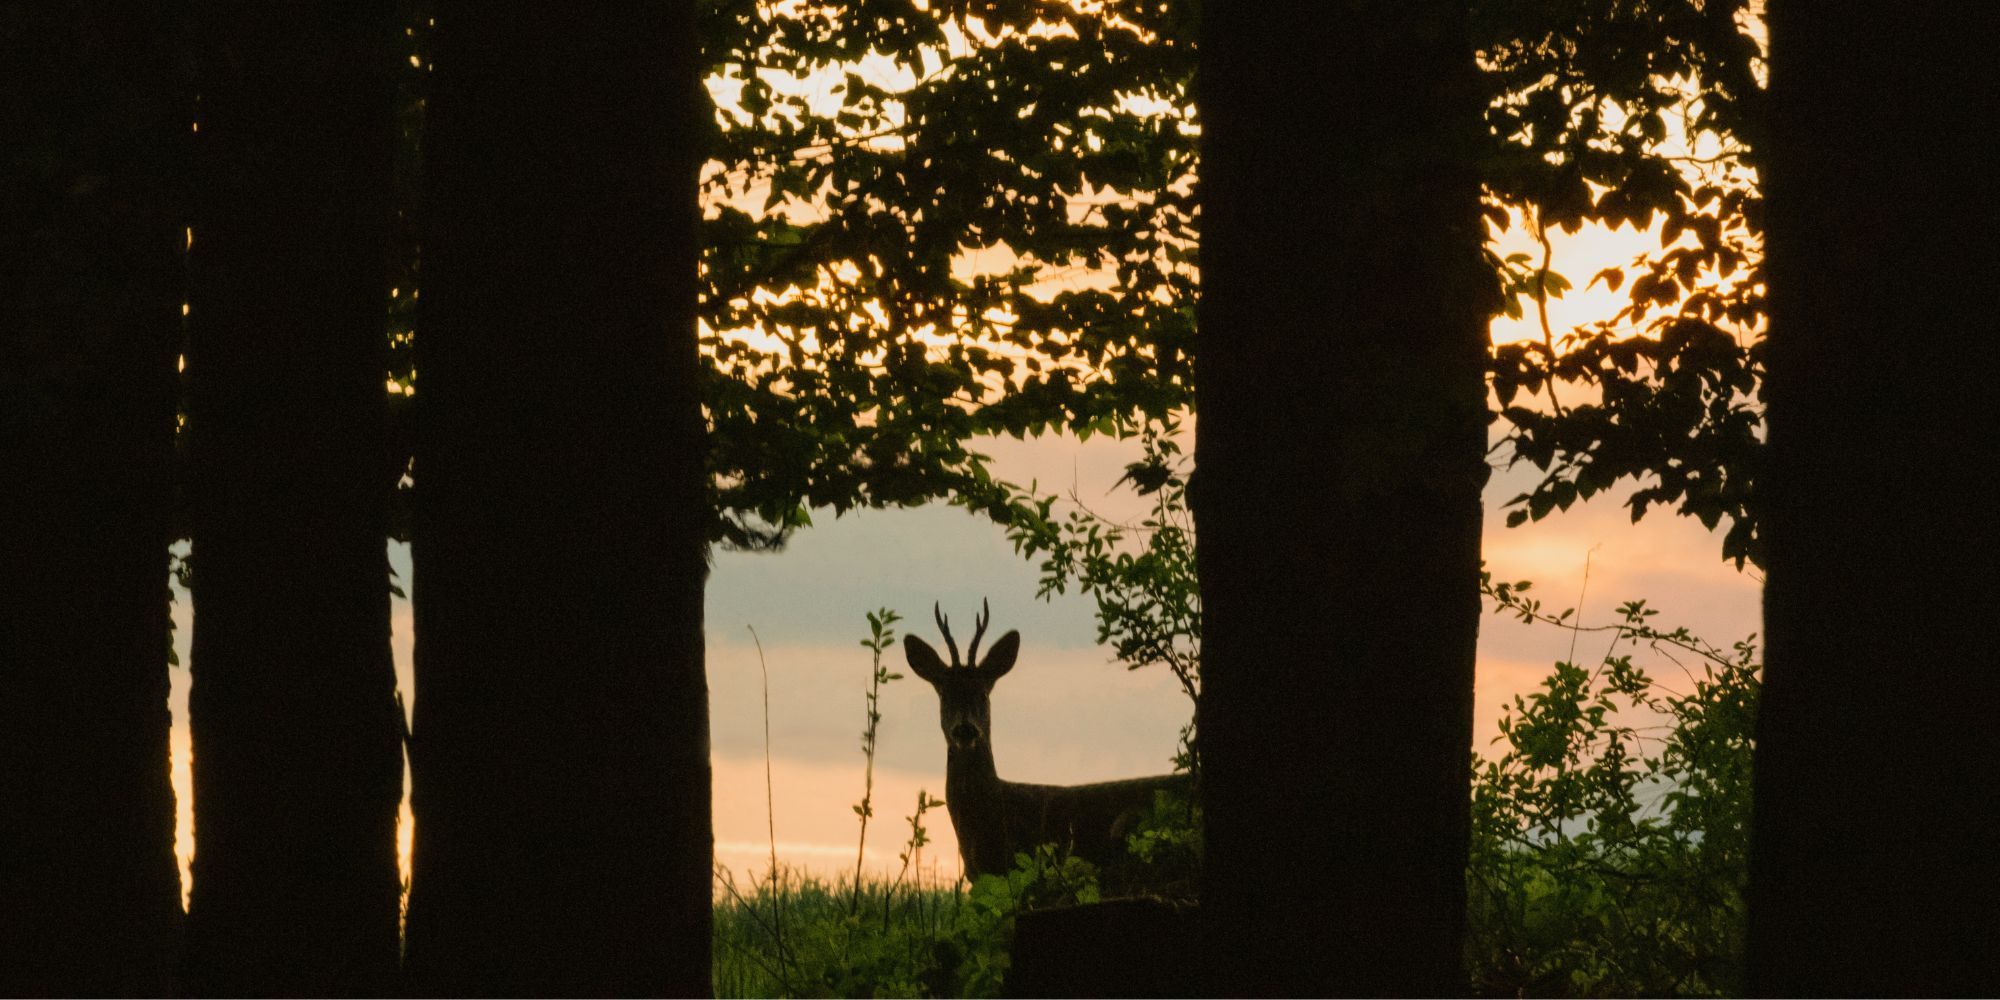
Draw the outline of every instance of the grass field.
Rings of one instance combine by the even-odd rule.
[[[717,876],[722,890],[715,907],[715,990],[719,997],[817,996],[996,996],[1005,967],[1008,914],[961,883],[919,885],[913,881],[864,880],[857,890],[849,878],[835,882],[781,869],[778,878],[743,887],[726,874]]]

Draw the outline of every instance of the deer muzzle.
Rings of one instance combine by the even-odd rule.
[[[947,734],[950,744],[954,747],[960,749],[970,749],[979,743],[981,736],[979,728],[971,722],[959,722],[952,727]]]

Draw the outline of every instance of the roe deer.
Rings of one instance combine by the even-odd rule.
[[[913,634],[904,638],[906,659],[914,673],[934,687],[941,701],[941,725],[948,745],[946,801],[968,878],[1010,871],[1016,852],[1029,852],[1042,843],[1055,843],[1098,865],[1112,865],[1126,859],[1126,836],[1160,791],[1192,792],[1189,775],[1175,774],[1074,786],[1039,785],[1004,781],[997,776],[991,741],[990,696],[994,683],[1011,669],[1019,652],[1020,633],[1011,630],[998,639],[982,661],[978,647],[987,625],[990,607],[976,618],[976,628],[963,663],[942,612],[934,604],[934,615],[952,659],[947,666],[932,646]]]

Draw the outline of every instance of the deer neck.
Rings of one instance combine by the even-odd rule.
[[[947,803],[954,796],[964,799],[968,805],[989,799],[997,792],[1000,784],[990,743],[968,749],[950,748],[947,755]]]
[[[959,844],[961,856],[969,876],[1004,873],[1012,862],[1006,834],[1006,814],[1002,793],[1003,782],[998,778],[990,745],[967,749],[950,748],[947,755],[946,803]]]

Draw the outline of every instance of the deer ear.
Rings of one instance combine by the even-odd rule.
[[[934,685],[940,682],[947,668],[933,647],[921,638],[913,634],[907,634],[904,638],[904,651],[909,666],[918,677]]]
[[[994,643],[979,665],[979,670],[993,679],[1003,676],[1013,667],[1019,652],[1020,636],[1018,630],[1011,630]]]

